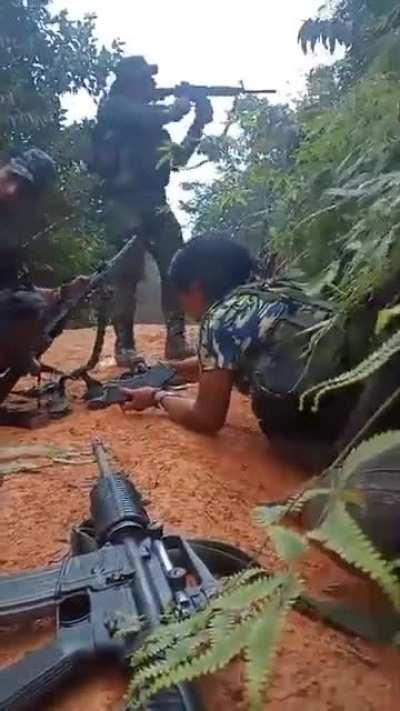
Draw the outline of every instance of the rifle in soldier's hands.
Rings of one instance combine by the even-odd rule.
[[[235,87],[229,86],[220,86],[194,85],[187,82],[182,82],[175,87],[163,88],[157,88],[155,91],[158,99],[164,99],[174,95],[177,98],[186,98],[193,102],[205,97],[234,97],[250,95],[260,95],[275,94],[277,90],[271,89],[247,89],[242,86]]]
[[[71,313],[82,301],[111,280],[118,271],[120,267],[137,245],[138,238],[134,236],[127,242],[121,250],[104,265],[99,268],[88,278],[83,277],[80,283],[76,283],[75,288],[68,291],[68,287],[64,287],[64,295],[61,290],[61,301],[50,315],[49,319],[44,329],[42,340],[42,353],[50,346],[55,337],[59,335],[64,327],[66,321]]]
[[[55,338],[61,334],[71,313],[91,294],[112,280],[124,262],[136,247],[138,238],[134,235],[124,246],[120,251],[103,266],[96,270],[91,276],[78,278],[72,285],[68,285],[60,289],[60,297],[56,301],[52,300],[45,312],[39,334],[27,337],[22,333],[17,346],[25,353],[22,360],[11,359],[9,366],[0,374],[0,403],[7,397],[21,377],[30,373],[37,374],[40,370],[39,358],[50,346]]]

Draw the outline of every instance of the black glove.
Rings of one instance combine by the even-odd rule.
[[[203,125],[213,122],[213,108],[211,102],[208,97],[202,97],[197,99],[195,103],[195,112],[196,120]]]

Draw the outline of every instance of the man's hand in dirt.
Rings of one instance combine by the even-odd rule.
[[[125,411],[136,411],[140,412],[155,406],[155,402],[154,398],[158,388],[146,387],[134,389],[123,388],[122,393],[125,398],[125,402],[120,407]]]

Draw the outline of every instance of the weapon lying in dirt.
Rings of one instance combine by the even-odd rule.
[[[29,620],[43,619],[55,614],[57,621],[57,640],[47,647],[30,654],[15,664],[0,671],[0,711],[20,711],[33,708],[48,693],[58,689],[63,682],[80,676],[90,660],[111,659],[124,666],[128,656],[142,645],[148,633],[154,629],[165,610],[185,617],[204,607],[218,589],[217,576],[229,576],[255,564],[254,560],[234,547],[215,541],[187,541],[178,536],[164,535],[162,527],[150,522],[141,496],[134,484],[122,473],[111,471],[106,452],[101,443],[96,442],[93,448],[100,471],[100,478],[91,493],[91,520],[73,531],[71,542],[72,556],[56,566],[19,575],[0,576],[0,628]],[[392,615],[377,614],[372,617],[348,608],[336,601],[318,600],[308,595],[301,595],[295,607],[298,611],[312,618],[322,619],[345,631],[379,642],[388,643],[393,639],[393,629],[398,629]],[[185,684],[157,695],[148,707],[148,711],[196,711],[201,708],[192,688]],[[129,634],[122,634],[129,627]]]
[[[82,301],[109,281],[118,270],[135,247],[138,238],[136,236],[131,238],[117,254],[108,261],[106,265],[101,267],[86,281],[58,304],[50,308],[47,320],[40,336],[40,340],[33,349],[32,358],[40,357],[49,347],[53,341],[62,331],[69,316]],[[0,404],[4,401],[21,377],[26,375],[28,371],[10,367],[0,376]]]
[[[78,374],[62,375],[58,380],[49,382],[42,386],[31,388],[30,390],[18,393],[25,397],[38,399],[46,401],[47,408],[59,402],[67,406],[69,402],[66,391],[66,385],[69,380],[82,379],[85,383],[87,389],[84,398],[90,410],[97,410],[104,409],[116,404],[122,404],[128,400],[123,390],[150,387],[161,389],[171,387],[175,389],[185,387],[177,375],[175,370],[166,365],[161,363],[152,366],[139,359],[132,370],[105,382],[97,380],[84,370],[79,370]],[[65,410],[60,414],[65,414]]]
[[[81,674],[84,666],[91,661],[110,658],[120,664],[125,664],[127,656],[142,644],[146,636],[158,623],[163,612],[172,608],[177,616],[186,616],[203,607],[218,588],[216,580],[190,544],[178,536],[164,536],[161,525],[152,524],[146,511],[140,493],[124,474],[111,469],[105,449],[99,441],[92,446],[101,475],[90,495],[94,539],[78,529],[74,537],[74,555],[57,566],[24,574],[0,578],[0,625],[14,624],[23,620],[45,618],[56,613],[57,623],[57,640],[49,646],[30,654],[14,665],[0,671],[0,710],[15,711],[31,708],[65,681]],[[149,707],[153,711],[194,711],[200,708],[196,695],[188,684],[158,695]],[[137,626],[137,632],[123,636],[124,627]]]
[[[89,409],[94,410],[104,409],[115,404],[123,404],[127,399],[123,389],[135,389],[143,387],[165,388],[173,384],[176,377],[176,372],[171,368],[161,363],[157,365],[149,367],[143,363],[142,367],[133,374],[129,372],[122,375],[119,378],[102,383],[91,378],[87,381],[87,386],[88,390],[85,399],[87,400]]]
[[[275,94],[277,90],[269,89],[247,89],[242,86],[235,87],[229,86],[218,86],[194,85],[187,82],[183,82],[176,86],[168,88],[156,88],[156,94],[158,99],[163,99],[172,96],[179,98],[186,98],[191,101],[195,101],[203,97],[235,97],[249,95],[260,95]]]

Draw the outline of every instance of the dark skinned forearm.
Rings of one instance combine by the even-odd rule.
[[[163,398],[162,407],[168,415],[172,421],[192,431],[205,434],[214,434],[221,428],[215,426],[209,419],[201,416],[196,407],[196,401],[192,399],[178,397],[171,395]]]
[[[178,397],[173,395],[165,395],[162,400],[162,407],[168,414],[173,421],[189,429],[202,433],[213,434],[218,432],[224,425],[229,406],[233,380],[233,374],[229,371],[219,370],[201,374],[200,385],[196,400]]]

